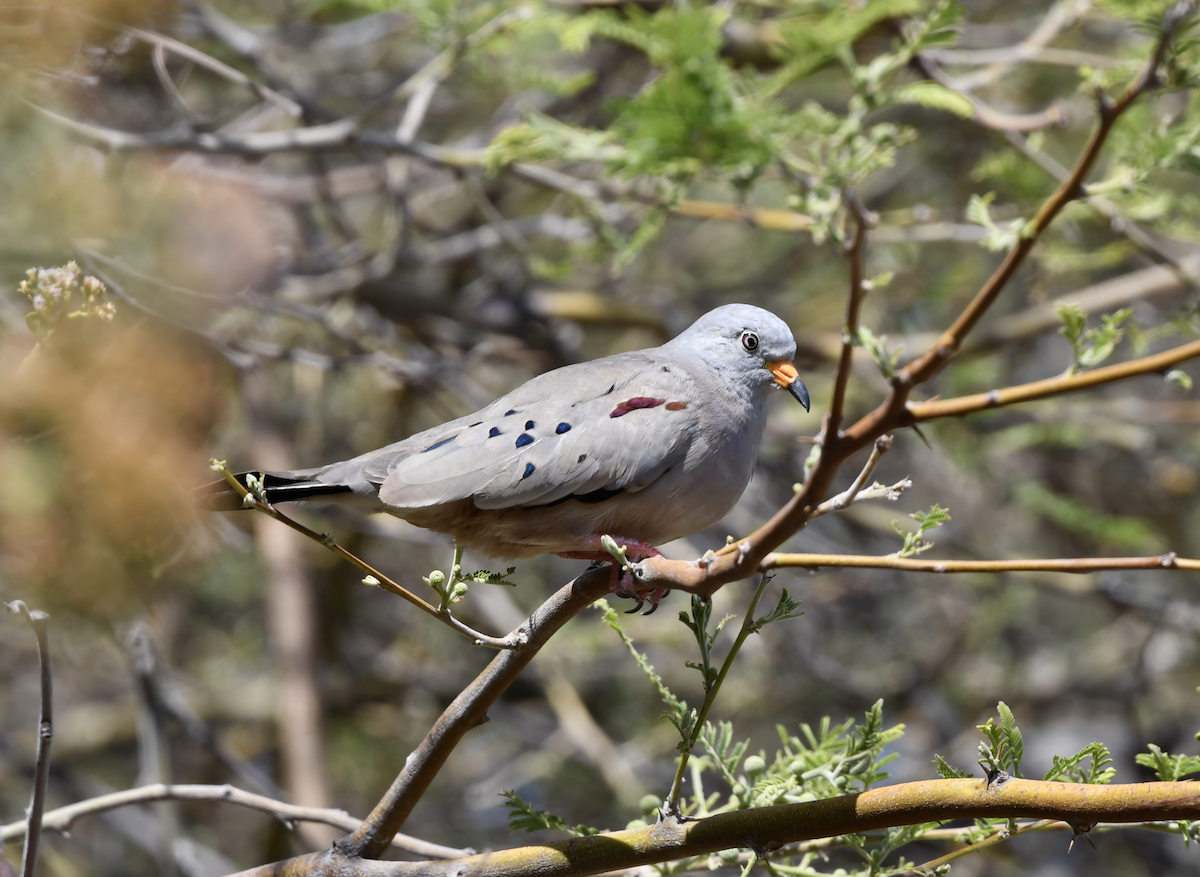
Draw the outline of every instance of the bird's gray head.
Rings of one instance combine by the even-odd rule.
[[[764,391],[774,384],[787,389],[808,411],[809,396],[791,361],[795,357],[796,345],[790,329],[779,317],[759,307],[743,304],[731,304],[714,309],[700,318],[664,347],[682,355],[699,357],[726,382],[735,386],[744,386],[756,391]]]

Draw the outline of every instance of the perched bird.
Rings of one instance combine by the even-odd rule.
[[[599,545],[602,534],[613,537],[632,561],[659,554],[653,545],[692,534],[719,521],[736,503],[750,479],[765,422],[768,391],[782,386],[808,410],[810,397],[791,362],[797,346],[787,325],[772,313],[754,306],[734,303],[710,311],[666,345],[567,366],[537,376],[481,410],[351,459],[312,469],[266,473],[262,480],[269,503],[303,500],[348,501],[397,516],[423,528],[450,535],[458,546],[499,558],[518,558],[547,553],[590,560],[611,560]],[[206,490],[205,500],[212,509],[242,508],[241,497],[220,481]]]

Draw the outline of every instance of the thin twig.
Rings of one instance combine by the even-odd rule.
[[[693,722],[692,731],[685,748],[681,748],[678,765],[669,793],[661,811],[663,819],[674,820],[681,816],[679,801],[684,776],[692,751],[703,732],[707,717],[730,669],[749,635],[759,629],[754,614],[772,576],[763,573],[745,613],[738,633],[715,678],[710,683],[706,677],[705,696]],[[707,631],[701,631],[701,636],[707,637]]]
[[[40,700],[34,782],[24,830],[24,845],[21,870],[22,877],[34,877],[37,867],[38,851],[43,823],[53,730],[53,682],[48,640],[48,614],[40,610],[30,610],[23,601],[17,600],[5,605],[8,610],[26,617],[35,634],[40,673]]]
[[[1166,371],[1170,367],[1200,356],[1200,339],[1156,354],[1067,376],[1061,376],[952,399],[907,403],[907,422],[922,422],[948,416],[954,416],[1071,393],[1135,376]]]
[[[329,825],[351,833],[361,825],[361,821],[342,810],[299,806],[243,790],[230,785],[213,785],[191,784],[171,785],[159,783],[98,796],[47,812],[42,823],[44,830],[67,833],[78,819],[124,807],[164,801],[198,801],[225,802],[274,815],[286,823],[307,822]],[[472,854],[472,850],[451,848],[398,833],[391,841],[392,847],[430,858],[452,859]],[[0,826],[0,846],[22,836],[26,829],[26,821]]]
[[[986,838],[964,846],[947,854],[928,861],[916,868],[895,873],[891,877],[923,877],[958,859],[1026,833],[1070,827],[1058,820],[1050,819],[1042,819],[1019,827],[1014,831],[1010,831],[1007,826]]]
[[[249,90],[257,97],[275,104],[292,118],[300,118],[302,111],[300,105],[295,101],[266,86],[260,85],[236,69],[185,43],[160,34],[129,27],[123,31],[137,39],[155,46],[157,52],[168,50],[179,57],[184,58],[228,80]],[[171,86],[175,95],[179,94],[172,81]],[[182,103],[182,96],[178,96],[178,100]]]
[[[880,436],[875,441],[872,452],[859,475],[847,490],[821,503],[813,512],[810,519],[843,510],[860,498],[865,498],[863,491],[882,455],[892,448],[893,440],[892,436]],[[898,498],[900,493],[912,483],[906,479],[889,488],[884,488],[883,496],[890,498]]]
[[[448,613],[440,612],[436,607],[409,591],[386,575],[341,546],[330,535],[318,533],[281,513],[272,505],[257,498],[219,461],[213,461],[213,467],[239,494],[248,508],[252,508],[288,526],[327,548],[364,572],[374,579],[371,583],[406,600],[467,638],[475,645],[501,649],[516,648],[517,642],[511,633],[508,637],[493,637],[475,630]]]
[[[1054,572],[1084,574],[1102,571],[1151,569],[1200,571],[1200,559],[1179,558],[1173,552],[1158,556],[1103,558],[1077,558],[1002,560],[944,560],[893,556],[863,556],[830,554],[771,553],[762,561],[761,568],[770,569],[789,567],[811,568],[874,568],[936,573],[955,573]]]

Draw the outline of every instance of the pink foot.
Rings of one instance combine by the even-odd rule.
[[[665,589],[635,589],[632,577],[627,573],[621,575],[617,564],[609,553],[602,548],[601,535],[597,534],[587,538],[581,544],[581,550],[557,553],[557,556],[569,559],[581,559],[596,562],[611,562],[612,580],[611,589],[616,596],[635,599],[639,602],[631,612],[637,612],[646,601],[651,602],[651,609],[645,614],[650,615],[657,607],[661,599],[669,592]],[[622,537],[612,537],[617,546],[625,548],[627,560],[637,562],[650,557],[660,557],[664,556],[654,546],[640,540]]]

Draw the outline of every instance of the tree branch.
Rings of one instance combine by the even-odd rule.
[[[1089,785],[1014,779],[990,783],[980,778],[930,780],[895,785],[818,801],[741,810],[683,823],[668,821],[647,827],[481,854],[449,862],[365,862],[322,852],[242,872],[234,877],[346,877],[365,874],[380,877],[518,877],[532,873],[544,877],[578,877],[639,867],[741,846],[767,850],[789,843],[909,824],[964,818],[1040,818],[1061,820],[1073,825],[1200,818],[1200,782],[1162,782],[1121,785]]]
[[[789,567],[808,568],[874,568],[936,573],[1015,572],[1055,572],[1079,574],[1115,570],[1157,569],[1200,570],[1200,560],[1177,557],[1173,552],[1158,556],[1106,558],[1073,558],[1018,560],[947,560],[889,556],[861,556],[837,554],[770,553],[764,559],[760,567],[764,570]]]
[[[318,533],[281,513],[273,506],[257,498],[238,481],[221,461],[212,461],[212,466],[241,497],[248,506],[288,526],[327,548],[364,572],[374,579],[373,584],[404,599],[472,641],[474,645],[508,650],[516,645],[516,640],[512,634],[504,638],[490,636],[477,631],[460,621],[448,612],[444,612],[411,592],[340,545],[330,535]]]
[[[1066,394],[1139,375],[1164,371],[1172,366],[1200,356],[1200,339],[1160,353],[1071,375],[1065,375],[987,392],[945,400],[934,400],[907,404],[908,422],[918,423],[948,416],[954,416]]]
[[[403,770],[372,812],[352,836],[337,843],[329,855],[375,858],[385,850],[390,839],[401,827],[450,754],[469,730],[487,721],[487,711],[551,637],[559,629],[582,610],[609,592],[609,570],[605,568],[589,571],[566,585],[538,608],[521,627],[507,637],[518,644],[497,655],[472,683],[465,688],[445,710],[417,748],[408,757]]]
[[[24,830],[24,845],[21,870],[22,877],[32,877],[36,874],[39,844],[43,823],[53,730],[53,682],[48,640],[48,614],[39,610],[30,610],[23,601],[18,600],[5,604],[6,609],[26,617],[35,634],[40,673],[40,700],[34,782]]]

